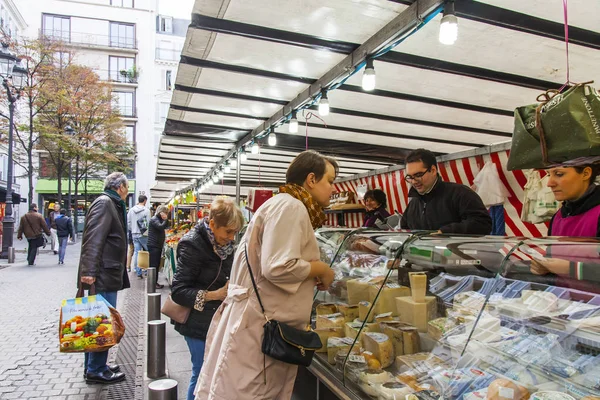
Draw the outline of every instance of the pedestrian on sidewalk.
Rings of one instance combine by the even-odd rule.
[[[227,295],[228,285],[234,254],[233,240],[244,224],[244,216],[232,198],[218,197],[211,205],[209,218],[201,221],[181,239],[177,247],[177,269],[173,281],[171,299],[178,304],[191,308],[188,320],[183,324],[175,323],[175,330],[185,337],[191,354],[192,374],[188,389],[187,400],[193,400],[195,388],[203,362],[206,336],[213,316]]]
[[[164,206],[159,206],[156,210],[155,215],[150,220],[148,234],[149,268],[156,268],[156,270],[158,273],[165,239],[165,230],[168,228],[169,224],[167,213],[167,208]],[[160,289],[165,286],[157,283],[155,288]]]
[[[65,254],[69,238],[72,240],[74,240],[73,226],[70,218],[66,216],[66,209],[60,209],[60,214],[56,217],[54,221],[56,226],[58,242],[59,242],[59,250],[58,255],[59,259],[58,264],[64,264]]]
[[[126,217],[127,213],[125,201],[128,193],[128,182],[126,176],[120,172],[114,172],[105,178],[104,191],[91,205],[86,217],[82,241],[80,261],[78,275],[78,284],[83,284],[84,290],[94,284],[97,294],[102,295],[115,309],[117,305],[117,291],[131,287],[126,269],[127,247],[127,224]],[[98,383],[107,384],[119,382],[125,379],[125,375],[121,373],[119,365],[107,366],[108,351],[101,352],[85,353],[84,372],[84,378],[87,383]]]
[[[134,249],[133,237],[132,236],[131,231],[128,230],[128,243],[127,264],[127,271],[131,273],[131,267],[133,256],[135,250]]]
[[[136,274],[139,278],[143,278],[143,271],[138,265],[138,254],[140,250],[148,251],[148,226],[150,218],[150,212],[146,207],[147,197],[141,194],[138,198],[138,204],[130,209],[127,215],[127,222],[129,231],[131,231],[134,245],[133,265],[135,269]]]
[[[38,208],[36,204],[32,203],[29,208],[29,212],[22,216],[20,222],[17,234],[18,240],[22,240],[24,234],[28,241],[28,254],[27,258],[29,267],[34,265],[37,253],[39,247],[45,247],[46,242],[43,233],[50,235],[50,231],[42,215],[38,213]]]
[[[60,212],[61,208],[58,202],[53,205],[53,211],[50,212],[49,217],[50,229],[51,235],[51,248],[55,255],[58,254],[60,244],[58,239],[56,222],[55,221],[57,217],[60,218]]]

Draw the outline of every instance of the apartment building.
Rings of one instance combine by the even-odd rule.
[[[0,0],[0,36],[10,41],[18,39],[28,26],[16,4],[15,0]],[[8,150],[7,146],[3,141],[0,145],[0,218],[4,217],[4,203],[6,196],[6,191],[8,164]],[[23,198],[27,198],[27,193],[23,194],[19,182],[18,176],[23,176],[24,172],[18,165],[14,165],[13,178],[13,189],[14,193],[21,194]],[[19,204],[15,202],[17,197],[13,197],[15,215],[19,215]],[[8,116],[8,110],[4,109],[3,114]],[[23,209],[27,209],[26,205]]]
[[[175,8],[172,2],[158,0],[19,0],[20,7],[25,10],[24,17],[28,24],[25,35],[29,37],[45,36],[60,39],[74,54],[76,63],[88,66],[95,70],[101,79],[112,82],[115,104],[122,114],[128,139],[135,144],[137,154],[133,170],[129,173],[130,183],[130,204],[134,203],[139,194],[149,194],[153,185],[159,138],[162,132],[171,97],[179,57],[192,10],[193,0],[178,0]],[[40,172],[35,188],[37,201],[43,204],[53,200],[57,193],[57,182],[51,178],[43,154],[40,154]],[[95,182],[90,186],[95,193],[102,190],[100,182]],[[67,188],[65,179],[62,186],[64,194]]]

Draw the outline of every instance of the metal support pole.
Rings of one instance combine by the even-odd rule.
[[[147,322],[148,331],[147,352],[147,374],[149,378],[154,379],[160,378],[166,375],[166,321],[160,320],[155,320]]]
[[[15,251],[14,247],[9,247],[8,250],[8,263],[14,263],[15,257]]]
[[[147,321],[161,320],[161,293],[147,293]]]
[[[13,246],[14,226],[13,203],[12,199],[13,171],[13,127],[15,103],[16,99],[12,94],[7,79],[4,78],[3,85],[8,94],[9,106],[9,119],[8,142],[8,163],[6,183],[6,193],[5,210],[3,222],[2,250],[1,254],[1,258],[8,258],[8,248]]]
[[[148,268],[147,271],[147,293],[155,293],[156,289],[157,277],[157,269],[155,268]]]
[[[241,197],[241,159],[238,154],[238,160],[236,170],[236,190],[235,194],[236,198],[236,203],[239,207],[240,203]]]
[[[73,162],[69,161],[68,176],[68,185],[67,206],[67,216],[71,217],[72,216],[71,212],[72,202],[72,193],[71,195],[72,189],[72,163]]]
[[[148,384],[148,400],[177,400],[178,396],[177,381],[170,379],[160,379],[162,380],[157,380]]]

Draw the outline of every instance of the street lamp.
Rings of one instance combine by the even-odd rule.
[[[67,214],[70,218],[71,216],[72,199],[71,195],[72,183],[71,184],[72,176],[72,160],[69,160],[68,179],[68,184],[67,207]],[[69,125],[68,124],[65,128],[65,133],[71,137],[75,136],[75,130]],[[77,212],[77,210],[74,211]]]
[[[27,70],[19,66],[17,57],[12,54],[8,51],[8,45],[2,44],[0,51],[0,76],[3,80],[2,84],[6,90],[9,106],[8,154],[8,166],[6,186],[6,190],[5,215],[3,221],[3,230],[2,249],[0,258],[8,258],[9,248],[13,247],[14,225],[13,204],[12,200],[13,170],[13,137],[14,113],[15,105],[20,96],[20,93],[25,84],[27,77]]]

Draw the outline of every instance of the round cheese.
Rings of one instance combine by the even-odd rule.
[[[370,369],[360,373],[360,379],[362,383],[381,384],[387,382],[393,379],[393,376],[389,372],[382,370],[374,370]]]
[[[518,385],[511,381],[507,379],[496,379],[489,385],[486,399],[491,400],[523,400],[529,397],[529,392],[523,387]]]
[[[414,391],[409,387],[399,382],[387,382],[382,384],[379,388],[379,400],[389,400],[404,399],[406,395],[411,393]]]

